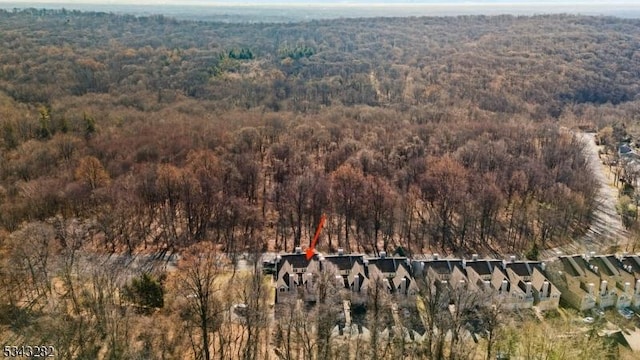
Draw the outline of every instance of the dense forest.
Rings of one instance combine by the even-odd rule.
[[[580,144],[559,129],[561,124],[620,122],[632,120],[638,85],[637,22],[626,20],[566,16],[385,19],[318,21],[308,23],[247,25],[180,22],[162,17],[138,17],[97,13],[33,10],[3,13],[0,88],[3,92],[2,226],[12,232],[28,222],[59,216],[87,221],[111,251],[152,246],[172,250],[207,238],[226,246],[289,250],[306,240],[323,212],[329,213],[326,245],[370,252],[402,246],[408,254],[431,249],[522,252],[565,239],[583,231],[593,204],[594,187],[586,170]]]
[[[293,250],[293,246],[307,245],[323,212],[328,218],[319,249],[365,252],[517,254],[535,258],[539,249],[563,243],[585,232],[598,189],[583,154],[584,145],[571,134],[572,127],[631,129],[640,111],[640,20],[565,15],[525,17],[503,16],[482,17],[340,19],[283,24],[234,24],[182,21],[169,18],[29,9],[0,12],[0,304],[8,313],[0,321],[21,329],[37,325],[51,330],[60,324],[33,321],[53,292],[62,297],[57,312],[74,314],[60,344],[68,344],[65,357],[133,357],[137,344],[125,349],[121,333],[130,319],[106,312],[104,302],[120,273],[101,269],[80,276],[75,270],[103,254],[184,254],[209,244],[235,262],[240,253]],[[172,333],[146,333],[138,358]],[[181,358],[176,351],[190,341],[183,336],[165,357]],[[134,286],[157,281],[143,277],[129,287],[129,299],[136,299]],[[247,279],[246,298],[258,298],[250,291],[266,291]],[[113,341],[110,356],[97,343]],[[78,343],[87,327],[92,328],[84,345]],[[257,357],[258,344],[246,358]],[[183,306],[173,303],[142,307]],[[197,266],[185,274],[199,275]]]

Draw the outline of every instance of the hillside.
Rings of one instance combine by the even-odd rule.
[[[610,143],[633,132],[640,107],[640,20],[564,15],[523,17],[479,16],[318,20],[301,23],[238,24],[182,21],[162,16],[149,17],[92,12],[32,10],[0,12],[0,304],[8,315],[0,320],[8,333],[40,339],[39,327],[65,338],[56,339],[70,359],[83,353],[88,358],[136,354],[140,358],[165,336],[176,342],[167,356],[180,359],[179,349],[189,349],[189,341],[172,322],[195,320],[181,277],[200,273],[187,266],[202,260],[197,255],[203,247],[234,263],[241,252],[290,251],[296,246],[306,247],[323,212],[328,219],[319,244],[320,251],[427,253],[519,255],[535,258],[540,249],[555,247],[583,235],[590,222],[599,186],[592,174],[580,140],[561,127],[606,129]],[[132,295],[124,296],[124,285],[144,270],[95,265],[107,255],[191,253],[177,272],[138,281],[163,283],[168,293],[159,333],[148,330],[145,304],[129,317],[120,317],[115,309],[131,308]],[[224,304],[267,297],[259,278],[242,278],[244,292],[224,299]],[[128,331],[141,336],[127,348]],[[219,338],[216,344],[230,346],[231,338]],[[85,344],[81,340],[87,327],[92,329]],[[69,325],[69,333],[54,330]],[[216,257],[209,262],[227,264]]]

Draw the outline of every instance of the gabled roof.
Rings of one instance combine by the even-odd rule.
[[[325,260],[331,263],[337,267],[339,271],[351,270],[356,262],[357,263],[363,264],[363,255],[324,255]]]
[[[619,258],[618,258],[614,255],[609,255],[605,257],[614,268],[618,272],[622,270],[621,266],[620,268],[621,262]]]
[[[505,262],[504,262],[501,260],[488,260],[488,262],[492,272],[496,269],[498,269],[502,272],[506,274],[504,267]]]
[[[425,270],[429,268],[430,268],[438,274],[449,274],[453,271],[448,260],[433,260],[431,261],[426,261],[424,262],[424,266]]]
[[[452,259],[447,261],[449,262],[449,267],[450,267],[452,272],[456,267],[460,269],[461,270],[463,270],[463,260],[459,259]]]
[[[504,281],[506,281],[507,287],[507,291],[511,292],[511,281],[504,272],[503,273],[500,269],[494,268],[491,279],[491,284],[495,290],[500,290]]]
[[[542,292],[545,280],[549,285],[549,293],[555,292],[559,292],[556,287],[550,280],[546,278],[542,272],[538,269],[537,269],[533,271],[531,280],[533,288],[540,292]]]
[[[621,263],[625,266],[631,266],[632,272],[636,274],[640,275],[640,257],[636,255],[628,255],[623,257]]]
[[[619,275],[617,270],[615,269],[613,264],[617,261],[614,256],[614,263],[611,263],[608,259],[608,257],[601,256],[597,256],[592,258],[589,262],[591,265],[598,266],[598,271],[607,276],[614,276]]]
[[[521,277],[529,277],[533,274],[533,269],[541,263],[537,262],[518,261],[516,262],[510,262],[506,264],[507,268],[512,270],[515,274]]]
[[[563,270],[570,276],[574,277],[585,276],[584,269],[580,264],[584,264],[584,260],[581,256],[577,255],[575,256],[560,256],[559,258],[563,266]]]
[[[395,273],[400,267],[404,267],[406,271],[410,272],[410,270],[407,259],[406,257],[386,257],[384,258],[374,258],[368,259],[369,266],[374,266],[378,268],[382,273]]]
[[[307,268],[311,261],[306,259],[306,254],[285,254],[280,256],[280,259],[277,264],[277,268],[276,270],[278,274],[279,272],[285,262],[287,262],[294,268]],[[317,253],[312,259],[312,261],[318,259]]]
[[[469,268],[473,269],[478,275],[483,276],[487,276],[492,274],[492,269],[491,264],[489,261],[485,260],[474,260],[470,261],[466,261],[466,267]]]

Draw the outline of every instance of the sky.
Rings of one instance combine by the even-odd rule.
[[[341,13],[346,17],[375,16],[439,16],[484,14],[489,15],[503,14],[524,15],[551,13],[574,13],[586,15],[606,15],[631,18],[640,18],[640,0],[468,0],[400,0],[396,1],[380,0],[0,0],[0,8],[58,8],[77,9],[85,11],[106,11],[125,12],[138,14],[155,13],[176,16],[180,13],[202,16],[225,13],[244,14],[244,12],[267,15],[267,11],[295,11],[301,9],[312,10],[315,18],[332,18]]]
[[[501,3],[510,4],[558,4],[595,5],[628,4],[636,4],[640,0],[615,0],[611,1],[593,0],[561,0],[557,1],[549,0],[401,0],[397,1],[373,0],[244,0],[138,0],[134,1],[130,0],[20,0],[0,0],[0,3],[43,3],[86,4],[141,4],[158,5],[162,4],[171,5],[243,5],[274,4],[284,5],[307,4],[339,4],[344,5],[357,4],[368,5],[372,4],[389,5],[418,4],[440,4],[438,5],[458,4],[462,5],[469,4],[477,5]]]

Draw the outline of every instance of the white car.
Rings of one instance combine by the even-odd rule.
[[[595,320],[594,318],[589,316],[590,317],[587,317],[583,318],[583,322],[586,324],[592,324]]]

